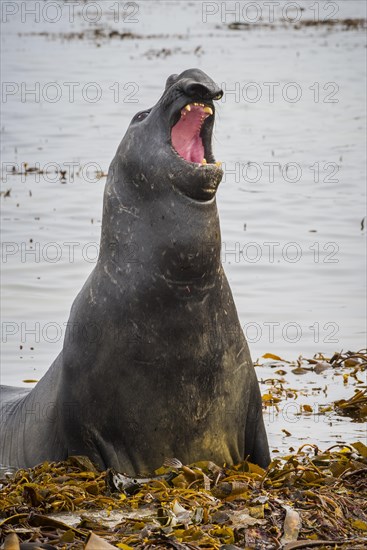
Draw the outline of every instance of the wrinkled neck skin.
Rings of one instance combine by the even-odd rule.
[[[177,174],[162,162],[146,171],[147,161],[142,152],[141,162],[132,169],[124,163],[121,146],[110,167],[104,198],[101,245],[98,263],[123,275],[144,276],[148,271],[158,278],[164,278],[169,283],[193,284],[206,287],[217,274],[220,267],[220,251],[221,241],[219,221],[215,197],[209,201],[204,202],[195,200],[182,193],[177,186],[178,179],[185,186],[184,174]]]

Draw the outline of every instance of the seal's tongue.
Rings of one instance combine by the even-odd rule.
[[[185,106],[181,111],[181,116],[179,120],[174,126],[171,133],[172,144],[177,153],[187,161],[197,163],[205,164],[206,162],[203,142],[200,133],[202,125],[207,117],[213,114],[212,108],[203,104],[193,103]]]

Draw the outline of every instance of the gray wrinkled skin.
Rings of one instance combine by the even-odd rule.
[[[221,238],[215,195],[222,173],[211,154],[210,138],[214,115],[205,121],[207,166],[186,162],[171,148],[170,131],[186,103],[201,101],[214,108],[213,99],[220,97],[221,89],[199,69],[191,69],[168,79],[164,94],[152,109],[134,117],[111,164],[105,191],[100,255],[96,266],[73,303],[62,352],[32,391],[1,386],[0,463],[27,468],[45,460],[60,460],[75,454],[87,455],[102,468],[111,467],[132,475],[151,472],[162,464],[166,457],[176,457],[184,463],[209,459],[219,464],[239,462],[247,457],[264,467],[269,463],[269,450],[263,422],[259,387],[245,338],[240,325],[230,289],[220,261]]]

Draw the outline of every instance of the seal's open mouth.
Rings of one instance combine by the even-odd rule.
[[[213,113],[213,108],[203,103],[194,102],[185,105],[180,112],[180,118],[173,126],[171,130],[171,140],[173,148],[182,158],[188,162],[206,165],[207,163],[220,165],[220,163],[216,163],[211,149],[211,138],[213,123],[212,119]]]

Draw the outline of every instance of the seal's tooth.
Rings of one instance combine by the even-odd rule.
[[[207,162],[205,158],[203,158],[202,162],[200,163],[204,165],[208,163]]]
[[[215,161],[215,165],[220,168],[221,168],[222,164],[222,162],[221,161],[217,161],[216,163]]]
[[[212,115],[213,113],[213,109],[212,111],[211,107],[207,106],[204,106],[204,109],[203,109],[205,113],[209,113],[207,114]]]
[[[184,109],[189,112],[191,111],[191,106],[192,105],[188,104],[186,105],[185,105]]]

